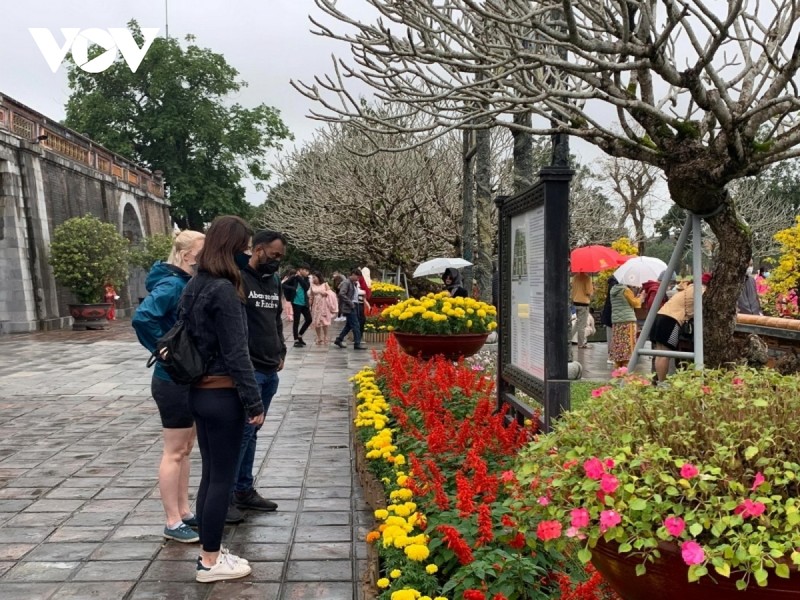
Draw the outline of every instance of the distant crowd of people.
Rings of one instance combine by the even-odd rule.
[[[637,315],[637,309],[651,310],[664,277],[670,277],[648,338],[654,349],[673,351],[693,351],[694,285],[692,281],[678,282],[673,274],[668,276],[665,270],[656,280],[644,282],[640,287],[627,285],[618,281],[613,276],[609,278],[606,299],[601,314],[601,323],[607,327],[608,362],[618,368],[627,366],[634,351],[643,317]],[[585,273],[575,273],[571,279],[573,314],[570,339],[582,349],[589,348],[587,336],[594,332],[594,323],[590,313],[590,306],[595,292],[591,276]],[[767,291],[769,272],[763,267],[754,278],[751,260],[737,304],[738,314],[761,315],[760,297]],[[665,379],[670,368],[670,359],[666,357],[656,357],[653,362],[655,384]],[[701,286],[704,293],[712,275],[706,272],[702,277]],[[787,298],[789,304],[793,298]]]

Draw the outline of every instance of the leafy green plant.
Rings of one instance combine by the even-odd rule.
[[[60,284],[70,289],[80,303],[96,303],[102,300],[104,286],[109,283],[115,287],[123,285],[128,276],[128,241],[118,233],[114,225],[103,222],[91,215],[69,219],[55,228],[50,248],[49,261],[52,267],[55,280]]]
[[[742,367],[732,371],[683,371],[668,380],[668,386],[655,387],[639,376],[623,374],[609,385],[594,390],[580,409],[565,414],[552,433],[541,437],[521,452],[516,470],[518,493],[508,506],[518,513],[521,525],[549,547],[559,550],[574,548],[582,561],[589,562],[593,549],[601,540],[617,545],[619,553],[642,557],[637,572],[646,572],[647,563],[660,557],[659,544],[666,542],[680,548],[691,582],[714,571],[716,576],[735,578],[739,590],[753,582],[765,586],[769,576],[788,577],[791,564],[800,565],[800,498],[800,449],[795,438],[800,426],[800,379],[769,370],[755,371]]]
[[[173,237],[166,234],[157,234],[145,238],[141,246],[131,248],[129,252],[129,264],[147,271],[151,268],[156,261],[166,261],[171,251],[173,243]]]

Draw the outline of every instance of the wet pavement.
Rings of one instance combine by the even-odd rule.
[[[204,585],[194,581],[194,562],[199,546],[163,540],[163,517],[156,481],[161,452],[161,426],[155,405],[150,397],[150,372],[145,366],[147,356],[126,322],[116,322],[112,330],[103,332],[60,331],[0,337],[0,599],[158,599],[203,600],[252,598],[352,600],[358,597],[366,550],[364,537],[372,520],[354,473],[349,434],[351,395],[347,379],[371,359],[369,353],[312,346],[290,350],[280,386],[260,435],[256,458],[257,490],[280,505],[276,513],[249,512],[246,522],[226,528],[224,543],[253,564],[253,574],[242,580]],[[191,495],[199,482],[200,459],[196,446],[192,456]]]

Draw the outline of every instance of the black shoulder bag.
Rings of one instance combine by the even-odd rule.
[[[198,349],[188,330],[186,316],[190,314],[194,305],[200,294],[198,290],[188,310],[179,312],[178,319],[174,326],[156,342],[156,348],[147,362],[147,368],[159,363],[175,384],[188,385],[198,382],[206,373],[210,360],[205,360]]]

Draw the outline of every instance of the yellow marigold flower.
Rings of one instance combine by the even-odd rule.
[[[378,509],[374,511],[374,515],[376,519],[383,520],[387,519],[389,515],[388,511],[384,509]]]
[[[387,330],[390,331],[390,332],[395,330],[394,326],[389,325],[388,327],[387,325]]]
[[[425,569],[428,574],[435,574],[439,570],[437,565],[432,563],[426,566]]]
[[[479,309],[476,313],[479,318],[485,318],[486,316],[486,311],[483,309]]]
[[[380,578],[376,583],[376,584],[379,588],[383,589],[387,588],[390,584],[390,582],[388,578]]]
[[[435,598],[433,599],[435,600],[448,600],[448,598],[440,596]]]
[[[418,599],[421,600],[430,600],[432,599],[428,596],[422,596]]]
[[[388,574],[391,578],[395,579],[399,578],[402,574],[402,571],[398,569],[394,569]]]
[[[466,324],[467,328],[471,328],[473,325],[473,321],[471,320],[467,320]]]
[[[393,525],[401,527],[405,527],[407,521],[401,516],[388,516],[385,520],[387,525]]]
[[[381,538],[381,533],[377,531],[370,531],[366,536],[366,541],[367,543],[371,543]]]
[[[409,507],[404,504],[395,506],[394,511],[398,516],[405,517],[409,516],[412,512]]]
[[[406,475],[401,475],[397,477],[397,485],[401,486],[405,486],[409,477]]]
[[[420,598],[421,594],[418,590],[406,588],[392,593],[391,600],[416,600]]]
[[[393,538],[393,544],[395,548],[401,549],[407,546],[412,543],[410,538],[405,535],[401,535]]]
[[[406,464],[406,460],[404,456],[405,455],[399,454],[395,457],[395,465],[402,465]]]
[[[405,547],[404,550],[405,553],[408,558],[414,561],[420,562],[425,560],[430,556],[430,552],[427,546],[418,544],[410,544]]]

